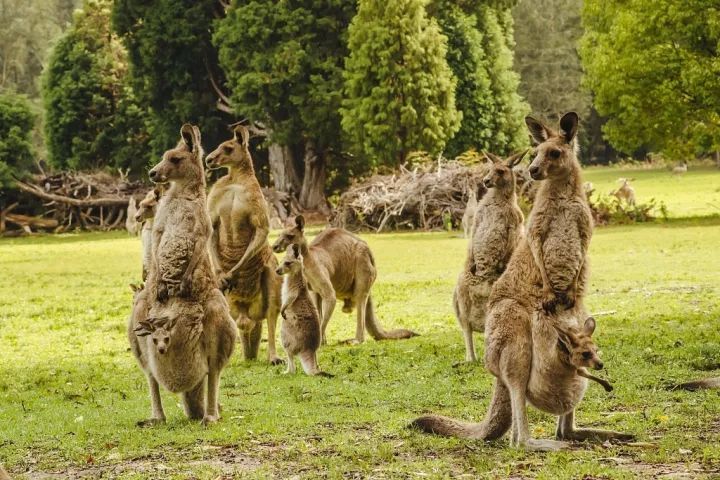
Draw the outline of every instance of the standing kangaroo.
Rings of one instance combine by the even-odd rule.
[[[406,329],[384,330],[376,318],[370,292],[377,274],[374,258],[366,242],[343,229],[335,228],[328,228],[319,234],[309,245],[304,234],[305,219],[300,215],[295,218],[295,225],[284,230],[273,245],[273,250],[278,253],[284,251],[290,244],[298,244],[304,260],[304,270],[310,289],[316,294],[315,301],[322,319],[321,331],[323,344],[327,343],[326,329],[334,310],[337,298],[344,301],[343,312],[350,313],[355,305],[357,310],[356,335],[349,343],[358,344],[363,342],[366,327],[372,337],[377,340],[410,338],[418,334]]]
[[[147,275],[150,263],[152,259],[152,234],[154,219],[157,207],[161,194],[161,187],[156,187],[147,193],[144,199],[140,202],[139,207],[135,215],[135,219],[138,224],[142,224],[141,234],[141,238],[143,250],[143,260],[142,277],[143,281],[147,281]]]
[[[177,146],[164,153],[162,161],[149,172],[152,182],[170,185],[158,203],[153,224],[151,256],[145,289],[136,290],[133,311],[128,326],[128,336],[133,353],[147,377],[153,410],[150,423],[165,421],[159,401],[159,382],[172,391],[183,392],[187,415],[191,418],[202,418],[204,424],[215,422],[219,417],[217,402],[220,372],[227,362],[234,345],[236,332],[227,304],[217,286],[207,249],[207,242],[210,235],[210,218],[206,207],[204,170],[202,164],[203,153],[199,128],[186,124],[181,127],[181,139]],[[175,334],[174,344],[185,347],[172,350],[172,362],[159,364],[140,338],[154,332],[157,325],[149,320],[150,315],[170,318],[183,324],[188,320],[195,325]],[[206,407],[202,405],[205,383],[208,390]]]
[[[276,353],[275,334],[276,324],[280,306],[280,291],[281,279],[276,274],[277,262],[268,243],[269,222],[266,202],[255,174],[249,148],[249,133],[246,127],[239,125],[234,128],[233,139],[224,142],[206,157],[205,163],[209,169],[227,168],[228,172],[213,185],[208,196],[208,207],[210,212],[213,232],[210,248],[214,264],[219,276],[221,289],[225,291],[231,312],[242,332],[243,352],[245,359],[253,359],[257,357],[262,331],[262,320],[267,318],[268,330],[268,358],[271,364],[283,363]]]
[[[490,170],[483,180],[483,184],[488,190],[477,207],[473,223],[474,227],[469,245],[467,258],[453,295],[453,304],[456,316],[464,336],[466,351],[465,361],[475,361],[476,357],[473,340],[473,332],[483,332],[485,328],[486,303],[493,284],[502,274],[522,236],[524,216],[518,206],[513,167],[521,161],[528,150],[510,156],[506,161],[490,153],[484,153],[491,166]]]
[[[417,418],[412,425],[427,432],[456,437],[489,440],[499,438],[512,427],[511,445],[533,450],[553,450],[566,447],[567,443],[559,440],[628,440],[632,436],[616,432],[575,428],[574,412],[585,392],[588,380],[577,375],[576,367],[565,362],[557,352],[558,334],[553,325],[557,317],[578,319],[587,317],[581,301],[588,278],[586,257],[592,231],[592,220],[582,184],[580,166],[576,156],[576,135],[578,127],[578,115],[572,111],[561,118],[559,132],[531,117],[526,117],[526,123],[537,146],[537,154],[528,171],[534,180],[542,180],[530,217],[527,234],[514,253],[506,270],[493,287],[488,303],[485,344],[485,366],[496,378],[491,402],[484,421],[472,424],[434,415]],[[527,401],[542,410],[559,416],[556,438],[560,441],[531,439],[526,410]],[[576,328],[582,328],[576,320]]]

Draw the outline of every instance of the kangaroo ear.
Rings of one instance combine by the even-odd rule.
[[[304,230],[305,222],[304,216],[302,215],[297,215],[295,218],[295,224],[298,229],[302,231]]]
[[[247,128],[243,125],[236,125],[233,130],[234,138],[238,143],[245,147],[249,146],[249,132]]]
[[[538,120],[531,116],[525,116],[525,122],[528,128],[533,141],[537,144],[540,144],[544,142],[551,136],[551,132],[549,128],[542,122]]]
[[[560,120],[561,134],[564,138],[567,143],[570,143],[575,137],[578,131],[579,117],[576,112],[567,112]]]
[[[530,150],[531,149],[525,149],[524,151],[518,152],[509,157],[507,161],[507,166],[512,169],[514,167],[521,162]]]
[[[195,144],[195,136],[193,130],[193,126],[187,123],[182,125],[180,132],[181,140],[188,148],[191,152],[194,148]]]
[[[141,337],[150,335],[156,328],[148,321],[140,321],[137,326],[133,330],[137,337]]]
[[[556,331],[558,335],[558,338],[560,342],[568,351],[572,350],[575,342],[573,342],[572,335],[568,332],[562,329],[558,325],[553,324],[553,326]]]
[[[485,156],[486,160],[494,164],[502,162],[501,158],[489,152],[485,151],[482,151],[483,155]]]
[[[594,333],[596,326],[596,322],[593,316],[587,318],[585,322],[583,327],[583,331],[586,335],[590,336]]]

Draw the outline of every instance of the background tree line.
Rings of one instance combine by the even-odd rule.
[[[228,136],[227,124],[245,120],[256,134],[256,167],[263,181],[294,194],[305,208],[324,208],[326,195],[347,185],[354,178],[378,168],[399,166],[415,149],[451,157],[473,148],[504,154],[527,143],[521,118],[531,111],[551,119],[572,108],[580,113],[584,121],[583,160],[603,163],[614,159],[616,154],[641,156],[652,150],[674,159],[707,154],[720,150],[720,62],[717,55],[720,20],[717,1],[697,0],[628,1],[578,0],[245,0],[29,0],[0,0],[0,17],[8,27],[0,36],[0,181],[8,186],[11,177],[31,170],[34,158],[43,157],[55,168],[128,168],[137,176],[176,140],[178,126],[186,120],[200,125],[208,149]]]

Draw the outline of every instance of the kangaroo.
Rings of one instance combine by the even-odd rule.
[[[142,225],[141,234],[141,238],[143,250],[143,265],[142,278],[145,282],[147,278],[147,274],[152,257],[152,236],[153,222],[156,210],[161,194],[161,188],[157,187],[148,192],[143,200],[140,202],[139,207],[135,215],[135,221]]]
[[[634,179],[621,178],[617,180],[622,185],[616,190],[611,194],[619,200],[625,200],[628,205],[633,206],[635,205],[635,191],[629,182]]]
[[[137,206],[135,198],[131,196],[128,202],[128,205],[126,213],[126,221],[125,223],[126,229],[130,235],[137,235],[138,231],[138,225],[135,217],[137,210]]]
[[[406,329],[384,330],[376,317],[370,291],[377,275],[374,258],[366,242],[343,229],[335,228],[328,228],[316,236],[309,245],[304,233],[305,219],[301,214],[295,218],[295,225],[283,230],[272,247],[275,252],[283,252],[290,244],[298,244],[304,260],[304,271],[309,287],[315,294],[315,301],[322,319],[321,331],[323,344],[327,343],[326,329],[334,310],[337,298],[343,300],[343,311],[349,313],[357,306],[356,336],[348,343],[359,344],[363,342],[366,327],[372,337],[377,340],[410,338],[418,334]]]
[[[514,168],[526,155],[527,150],[511,156],[505,161],[491,153],[485,153],[486,159],[491,165],[489,172],[483,179],[483,184],[488,190],[477,207],[474,220],[474,230],[469,245],[467,258],[453,295],[453,304],[456,316],[464,336],[466,351],[465,361],[477,361],[473,341],[473,331],[480,332],[485,331],[485,308],[492,285],[502,274],[523,234],[523,226],[524,217],[517,203]]]
[[[199,128],[186,124],[181,127],[181,139],[175,148],[165,152],[162,161],[149,172],[150,180],[157,184],[170,184],[158,204],[152,230],[152,259],[147,278],[147,283],[153,295],[162,303],[171,296],[182,296],[200,301],[209,290],[217,287],[217,280],[212,270],[207,252],[207,245],[211,232],[210,218],[205,203],[205,178],[202,162],[203,153]]]
[[[573,327],[567,329],[557,324],[552,324],[558,336],[558,340],[557,347],[559,351],[561,359],[567,364],[576,368],[578,375],[598,383],[608,392],[613,391],[613,386],[608,382],[587,372],[586,368],[592,368],[596,370],[601,370],[604,365],[600,359],[597,352],[597,348],[591,337],[596,327],[596,323],[594,317],[588,317],[583,325],[582,329],[578,329]]]
[[[206,157],[205,162],[209,169],[227,168],[228,172],[213,185],[208,196],[208,207],[210,211],[213,232],[210,247],[213,262],[230,307],[231,313],[242,331],[243,353],[246,360],[257,358],[262,331],[262,320],[267,318],[268,330],[268,359],[271,364],[283,363],[276,353],[275,330],[280,304],[280,289],[281,279],[275,273],[277,262],[268,243],[269,223],[266,201],[256,178],[249,150],[249,133],[246,127],[239,125],[234,128],[233,139],[224,142]]]
[[[577,369],[561,360],[557,347],[558,336],[552,324],[558,317],[575,319],[587,317],[581,301],[587,282],[587,250],[592,232],[592,221],[582,185],[580,166],[576,156],[576,138],[579,116],[572,111],[562,116],[558,132],[530,116],[525,121],[537,145],[537,153],[528,170],[534,180],[542,180],[530,216],[526,237],[521,241],[505,271],[493,287],[487,304],[485,366],[496,377],[489,409],[483,422],[472,424],[434,415],[417,418],[411,425],[424,431],[443,435],[488,440],[499,438],[512,427],[511,445],[533,450],[555,450],[569,446],[564,440],[629,440],[631,435],[609,431],[577,429],[574,424],[574,410],[583,397],[588,380],[577,375]],[[526,410],[528,402],[546,412],[558,415],[557,441],[531,439]]]
[[[201,419],[205,426],[220,419],[218,404],[220,374],[232,355],[236,338],[236,328],[230,316],[208,316],[201,303],[173,296],[166,304],[156,303],[150,310],[149,318],[137,322],[131,316],[127,332],[132,350],[141,368],[147,376],[152,406],[151,419],[138,422],[138,427],[166,422],[159,392],[159,385],[163,385],[169,391],[182,394],[185,412],[189,419]],[[214,289],[206,304],[215,309],[228,309],[220,290]],[[144,296],[144,291],[139,291],[136,298]],[[207,396],[204,390],[207,385]]]
[[[469,198],[462,219],[462,225],[464,234],[464,238],[470,238],[474,229],[474,223],[473,223],[478,203],[477,198],[476,190],[473,188],[469,188]]]
[[[691,391],[695,391],[701,389],[715,389],[720,388],[720,377],[713,377],[715,378],[710,378],[692,381],[679,384],[674,387],[675,388]]]
[[[675,166],[672,170],[672,174],[675,175],[681,175],[685,174],[688,170],[688,166],[687,161],[683,161],[680,165]]]
[[[288,358],[287,373],[295,373],[295,355],[299,356],[304,372],[309,375],[333,376],[319,370],[317,359],[317,351],[320,345],[321,335],[319,316],[315,305],[310,296],[304,274],[303,259],[299,245],[293,244],[287,248],[286,255],[275,272],[279,275],[285,275],[282,288],[282,301],[281,314],[283,318],[281,330],[281,340]]]

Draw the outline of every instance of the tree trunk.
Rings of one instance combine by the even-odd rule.
[[[321,211],[326,214],[329,213],[328,205],[325,196],[324,190],[326,178],[326,171],[325,160],[322,155],[318,153],[314,140],[307,140],[305,145],[304,164],[305,168],[302,187],[300,194],[299,201],[302,208],[309,210]]]
[[[271,174],[273,179],[275,188],[280,191],[286,192],[296,196],[301,189],[301,179],[297,168],[292,150],[289,146],[285,146],[275,143],[271,143],[268,148],[268,157]]]

